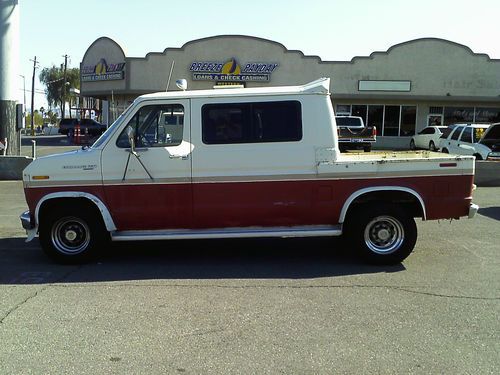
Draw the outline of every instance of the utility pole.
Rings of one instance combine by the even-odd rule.
[[[18,134],[16,134],[16,108],[17,98],[19,93],[17,80],[19,68],[19,9],[18,0],[0,0],[0,144],[1,154],[12,155],[18,155],[20,148],[20,144]]]
[[[32,80],[31,99],[31,117],[30,121],[31,129],[31,135],[33,136],[35,135],[34,126],[34,94],[35,90],[34,86],[35,82],[35,74],[37,66],[37,60],[35,55],[34,60],[29,60],[34,62],[33,63],[33,71]]]
[[[26,80],[24,75],[18,75],[23,78],[23,112],[22,117],[23,115],[22,122],[22,127],[26,129],[26,115],[27,111],[26,106]],[[19,143],[19,150],[18,154],[21,155],[22,142],[21,131],[19,131],[18,139]]]
[[[64,63],[64,73],[63,86],[62,91],[63,89],[62,96],[63,101],[62,106],[62,110],[61,119],[64,119],[65,117],[65,112],[66,96],[67,68],[67,60],[69,56],[66,54],[63,56],[65,60]]]

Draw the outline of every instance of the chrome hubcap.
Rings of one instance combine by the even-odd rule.
[[[378,254],[389,254],[399,249],[404,241],[404,230],[400,221],[393,217],[389,216],[378,216],[369,222],[364,231],[364,239],[365,243],[370,250]]]
[[[65,234],[65,236],[66,240],[70,241],[74,241],[77,237],[77,233],[73,230],[68,230]]]
[[[73,255],[77,254],[85,250],[88,246],[90,242],[90,231],[88,226],[85,222],[78,218],[72,217],[67,217],[59,219],[53,226],[51,233],[51,240],[55,248],[62,253]]]

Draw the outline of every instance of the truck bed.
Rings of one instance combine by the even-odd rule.
[[[454,155],[443,154],[438,152],[424,151],[385,151],[365,153],[355,153],[337,154],[336,160],[328,160],[328,156],[319,151],[317,152],[317,173],[326,175],[329,177],[347,178],[366,177],[385,177],[389,178],[408,177],[463,175],[474,175],[474,159],[472,156]]]

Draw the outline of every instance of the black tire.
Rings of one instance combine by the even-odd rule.
[[[399,263],[406,259],[413,250],[416,243],[417,235],[417,228],[414,218],[410,216],[400,207],[393,204],[385,203],[373,204],[362,205],[349,214],[348,220],[344,223],[344,227],[349,243],[353,245],[359,256],[368,263],[390,265]]]
[[[73,207],[58,207],[45,214],[41,219],[39,230],[39,237],[42,248],[47,255],[57,263],[70,264],[84,263],[93,260],[109,239],[109,234],[106,230],[100,216],[98,216],[96,211],[86,205],[76,205]]]
[[[476,160],[483,160],[482,156],[480,154],[476,153],[472,156],[475,156]]]
[[[365,145],[367,146],[363,146],[363,151],[366,152],[370,152],[371,150],[371,145]]]
[[[447,148],[443,148],[442,151],[442,153],[444,153],[448,154],[449,152]]]
[[[434,141],[430,141],[429,144],[429,150],[432,151],[437,151],[437,149],[435,145]]]
[[[416,150],[416,148],[415,141],[412,139],[411,138],[410,145],[410,150]]]

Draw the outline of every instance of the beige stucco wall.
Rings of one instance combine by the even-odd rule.
[[[305,83],[326,75],[332,78],[332,92],[334,96],[355,98],[361,94],[371,98],[387,98],[392,93],[358,92],[358,80],[411,80],[411,92],[394,92],[398,100],[416,97],[421,101],[423,95],[434,101],[448,95],[447,102],[453,96],[469,99],[499,98],[500,92],[500,60],[492,60],[486,55],[473,53],[468,47],[441,39],[429,38],[415,40],[395,45],[385,52],[375,52],[366,57],[355,57],[350,61],[322,61],[318,56],[304,56],[303,52],[287,50],[283,45],[273,41],[247,36],[232,36],[228,35],[205,38],[189,42],[180,48],[168,48],[161,52],[150,53],[143,58],[125,56],[121,47],[114,41],[105,37],[97,39],[88,49],[83,59],[82,66],[96,64],[102,57],[111,62],[126,61],[126,79],[118,81],[82,82],[82,92],[108,92],[112,90],[124,90],[128,92],[148,92],[165,90],[172,62],[175,62],[169,89],[175,89],[175,79],[186,78],[191,89],[211,88],[215,83],[208,81],[193,81],[189,66],[194,61],[226,61],[234,56],[242,66],[245,62],[279,62],[279,67],[272,73],[270,82],[247,82],[247,87],[267,85],[292,85]]]
[[[192,73],[188,70],[193,61],[217,61],[224,62],[235,56],[240,65],[249,62],[276,62],[281,65],[272,73],[270,81],[265,83],[247,82],[246,87],[252,87],[266,85],[290,85],[306,83],[323,76],[327,76],[329,72],[328,67],[318,64],[319,58],[307,58],[299,51],[288,51],[280,44],[266,40],[251,37],[231,36],[222,36],[189,42],[180,49],[167,49],[162,53],[150,53],[144,58],[136,58],[130,59],[130,89],[164,91],[173,61],[175,62],[169,89],[175,89],[175,80],[183,78],[188,80],[190,89],[201,89],[212,88],[215,83],[214,81],[191,81]]]
[[[106,36],[98,39],[88,48],[80,65],[81,72],[85,66],[94,66],[103,58],[110,64],[114,64],[121,63],[126,61],[125,55],[123,50],[116,42]],[[126,90],[126,84],[127,66],[125,69],[125,78],[121,80],[100,81],[88,82],[81,82],[81,89],[82,95],[101,93],[107,93],[112,91],[116,91],[118,92]]]
[[[194,81],[189,70],[191,64],[196,61],[211,61],[224,62],[234,57],[242,67],[249,62],[279,63],[269,82],[247,82],[245,87],[293,85],[303,84],[321,77],[330,77],[332,96],[335,104],[396,104],[417,106],[416,132],[426,126],[430,106],[455,106],[500,107],[500,60],[492,60],[487,55],[474,53],[466,46],[440,39],[432,38],[419,39],[398,44],[383,52],[374,52],[370,56],[356,57],[349,61],[323,61],[318,56],[306,56],[300,51],[289,50],[280,43],[250,36],[227,35],[212,37],[191,41],[179,48],[168,48],[161,52],[152,52],[143,57],[128,57],[114,40],[104,37],[97,39],[86,52],[81,66],[94,65],[102,58],[112,63],[126,61],[125,79],[117,81],[82,82],[82,94],[110,98],[113,90],[115,102],[125,105],[135,96],[149,92],[164,91],[173,62],[175,62],[168,90],[176,90],[175,81],[182,78],[187,79],[189,89],[205,89],[214,87],[216,81]],[[358,91],[358,80],[411,81],[411,92]]]
[[[490,96],[495,97],[500,94],[500,60],[490,60],[486,54],[475,54],[467,47],[451,42],[439,39],[427,38],[403,43],[392,47],[386,52],[373,52],[370,57],[356,57],[349,63],[332,62],[332,72],[335,79],[334,93],[351,94],[357,93],[357,80],[411,80],[411,93],[398,93],[400,97],[413,96],[442,96],[479,97]]]

